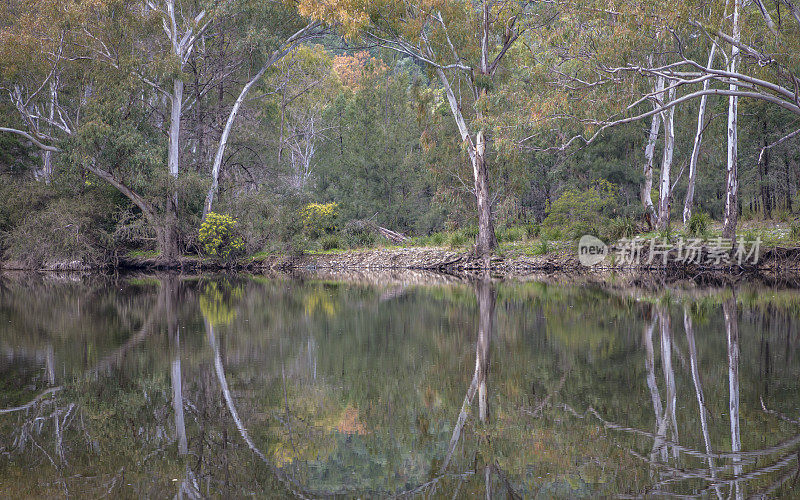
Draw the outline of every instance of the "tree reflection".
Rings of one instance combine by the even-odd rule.
[[[734,295],[725,299],[722,304],[724,317],[727,343],[729,393],[729,409],[731,440],[731,450],[734,454],[732,458],[734,474],[736,478],[742,475],[743,468],[738,454],[741,450],[740,421],[739,382],[739,341],[738,318],[738,309]],[[743,498],[740,482],[736,479],[734,483],[735,495],[737,499]]]
[[[692,497],[714,494],[718,497],[744,498],[746,486],[762,484],[764,476],[769,476],[782,469],[785,473],[758,491],[753,497],[760,498],[779,489],[786,481],[796,476],[797,469],[789,467],[800,458],[800,433],[772,446],[748,451],[743,450],[741,433],[739,308],[735,294],[728,293],[720,300],[726,340],[727,376],[730,452],[714,452],[705,393],[702,386],[699,359],[690,304],[683,306],[683,323],[688,347],[690,371],[699,413],[699,429],[704,447],[702,451],[680,443],[677,431],[677,389],[671,359],[675,349],[668,304],[660,300],[653,309],[646,309],[643,339],[646,381],[656,419],[655,433],[608,421],[592,406],[582,415],[567,405],[563,406],[575,416],[582,418],[591,415],[601,422],[605,428],[636,436],[644,436],[654,440],[650,456],[643,456],[633,448],[627,448],[630,453],[649,465],[657,478],[648,491],[655,495],[684,496],[676,486],[683,482],[694,485]],[[652,338],[657,323],[659,327],[661,346],[660,353],[666,398],[663,406],[658,387],[655,365],[655,352]],[[800,421],[767,409],[762,402],[763,411],[795,425],[800,425]],[[667,449],[672,449],[673,464],[668,458]],[[694,459],[702,460],[703,465],[697,464]],[[723,488],[729,489],[729,493],[723,495]],[[687,417],[683,422],[691,422]]]
[[[178,454],[183,455],[188,454],[188,445],[184,414],[184,406],[182,382],[180,336],[180,328],[177,310],[177,306],[179,302],[179,287],[177,278],[173,275],[168,275],[161,279],[160,290],[160,302],[158,306],[162,308],[167,328],[167,334],[173,356],[171,363],[170,375],[172,392],[172,403],[178,448]]]
[[[711,444],[708,422],[708,413],[701,381],[698,357],[695,339],[693,321],[688,305],[684,305],[683,311],[684,319],[684,326],[689,354],[691,374],[698,406],[699,416],[704,445],[707,455],[707,462],[712,480],[716,481],[716,472],[713,458],[711,456],[713,452]],[[722,499],[722,493],[720,487],[715,485],[715,493],[720,500]]]
[[[0,365],[6,380],[18,375],[12,368],[24,364],[17,393],[6,387],[0,417],[0,478],[24,477],[18,486],[0,485],[0,497],[80,496],[197,497],[292,496],[517,497],[712,496],[786,495],[795,478],[800,437],[797,415],[783,415],[797,406],[797,360],[784,360],[774,340],[796,325],[790,317],[765,329],[762,344],[772,341],[769,394],[761,379],[763,358],[751,306],[743,305],[741,294],[710,292],[706,298],[651,295],[642,300],[627,300],[606,292],[567,286],[515,285],[481,279],[445,287],[340,284],[336,282],[157,276],[89,291],[101,305],[87,302],[85,288],[29,313],[25,300],[0,296]],[[41,321],[48,308],[92,318],[84,323]]]

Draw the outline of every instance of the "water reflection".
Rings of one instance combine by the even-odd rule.
[[[797,479],[800,448],[800,363],[793,354],[799,340],[796,320],[800,297],[795,292],[767,290],[672,290],[661,292],[533,283],[496,283],[486,278],[429,286],[422,283],[356,284],[330,280],[246,277],[190,278],[166,275],[59,283],[27,276],[0,280],[0,496],[262,497],[385,496],[542,498],[650,495],[731,498],[790,495]]]

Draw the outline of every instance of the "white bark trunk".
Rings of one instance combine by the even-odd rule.
[[[693,207],[696,178],[697,164],[705,126],[705,116],[707,104],[707,95],[703,95],[701,98],[698,111],[697,126],[694,140],[692,153],[690,158],[689,165],[687,188],[682,218],[684,226],[687,226],[692,213]],[[716,49],[716,43],[711,48],[708,59],[707,67],[712,68]],[[703,81],[703,90],[708,90],[710,87],[710,79]]]
[[[171,106],[169,136],[168,168],[170,173],[174,178],[178,178],[179,168],[180,134],[180,125],[182,110],[184,83],[180,78],[176,78],[173,83],[173,92],[171,100]]]
[[[215,156],[211,174],[212,182],[206,197],[203,214],[203,218],[212,210],[213,200],[218,188],[218,183],[221,166],[224,158],[224,154],[235,119],[248,93],[255,84],[263,75],[268,68],[272,63],[267,64],[243,87],[230,112],[217,149]]]
[[[738,108],[738,96],[732,94],[729,98],[727,133],[727,166],[726,189],[723,229],[723,237],[734,240],[738,216],[738,126],[737,122]],[[742,0],[734,0],[732,37],[735,42],[739,42],[741,37],[739,14]],[[740,50],[737,45],[732,45],[731,56],[729,63],[729,73],[736,73]],[[730,90],[735,93],[738,89],[736,79],[731,78]]]
[[[667,306],[659,305],[659,315],[662,367],[664,372],[665,388],[665,412],[663,416],[663,428],[671,428],[670,439],[673,443],[678,443],[678,433],[676,417],[677,397],[677,391],[673,367],[671,358],[672,352],[672,338],[670,314]],[[673,447],[673,455],[677,460],[679,456],[678,450]]]
[[[672,198],[671,169],[673,160],[675,139],[674,130],[674,107],[672,107],[662,113],[662,119],[664,122],[664,134],[665,136],[659,188],[659,192],[658,229],[664,229],[669,225],[671,198]],[[674,100],[676,90],[674,87],[667,91],[669,101]]]
[[[212,210],[213,200],[217,190],[219,175],[224,154],[233,124],[248,93],[263,76],[267,70],[279,60],[283,58],[295,48],[317,27],[319,23],[313,22],[296,32],[287,40],[287,44],[274,52],[265,63],[259,71],[242,89],[228,116],[217,150],[212,168],[212,184],[208,191],[204,207],[203,218]]]
[[[654,153],[659,134],[661,119],[661,114],[654,114],[652,118],[651,126],[647,145],[645,149],[645,162],[643,170],[644,178],[644,183],[641,194],[641,199],[647,215],[654,225],[657,220],[657,214],[653,205],[651,195],[653,179]],[[660,101],[663,95],[660,91],[664,89],[664,79],[660,77],[656,80],[655,91],[658,92],[657,97]]]
[[[665,436],[663,434],[662,422],[664,422],[664,413],[661,399],[657,384],[655,372],[654,348],[652,338],[655,327],[655,321],[653,319],[645,326],[644,333],[646,380],[650,393],[654,411],[656,426],[654,442],[650,457],[652,461],[656,460],[658,452],[663,448]]]
[[[55,108],[57,97],[57,92],[56,79],[55,77],[51,80],[49,88],[50,92],[49,111],[49,118],[51,123],[53,123],[55,119]],[[44,151],[43,156],[43,180],[49,184],[52,177],[52,151]]]

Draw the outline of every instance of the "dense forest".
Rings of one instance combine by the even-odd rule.
[[[185,254],[233,259],[259,253],[319,251],[370,246],[393,243],[469,246],[486,257],[510,240],[537,241],[537,251],[546,251],[548,240],[572,239],[588,231],[610,239],[644,233],[670,236],[678,231],[736,239],[744,221],[770,221],[748,229],[748,235],[800,239],[797,217],[800,174],[800,9],[794,0],[633,1],[566,0],[554,1],[329,0],[4,0],[0,8],[0,249],[5,259],[36,265],[57,259],[104,265],[129,255],[144,255],[170,262]]]

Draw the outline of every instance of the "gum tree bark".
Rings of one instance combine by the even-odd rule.
[[[514,13],[520,3],[483,0],[478,2],[452,3],[461,7],[470,25],[474,23],[476,36],[464,38],[450,37],[460,30],[448,31],[448,24],[441,11],[435,11],[423,2],[416,6],[410,4],[406,15],[398,17],[397,24],[378,22],[365,32],[367,37],[387,48],[412,57],[434,70],[446,94],[447,101],[472,168],[478,219],[478,233],[476,237],[475,253],[484,269],[490,266],[491,254],[496,244],[489,191],[488,152],[484,108],[479,102],[486,102],[487,91],[508,51],[527,28],[517,26],[517,17],[525,15],[524,8]],[[458,51],[478,54],[477,66],[470,66]],[[468,120],[463,113],[469,104],[473,109],[475,115]],[[456,95],[452,88],[456,82],[459,90]],[[447,72],[456,71],[458,76],[448,76]]]
[[[703,95],[700,99],[698,113],[696,133],[694,139],[692,152],[689,163],[689,168],[686,193],[683,212],[683,225],[687,226],[692,214],[696,180],[697,165],[705,127],[705,117],[707,105],[707,95]],[[713,61],[716,50],[716,44],[713,44],[709,53],[707,67],[713,67]],[[710,79],[703,81],[703,90],[707,91],[710,87]]]
[[[644,183],[640,194],[648,224],[651,227],[657,223],[658,216],[653,204],[651,196],[653,181],[653,173],[655,149],[659,134],[662,115],[661,113],[657,113],[652,116],[651,125],[646,148],[645,149],[645,162],[643,167]],[[654,94],[657,104],[654,105],[654,109],[659,107],[663,102],[664,77],[660,76],[656,78],[654,86]],[[648,64],[652,65],[654,57],[652,53],[648,57]]]
[[[437,68],[436,73],[445,90],[449,105],[463,142],[468,145],[468,152],[473,172],[474,188],[478,214],[478,233],[476,239],[475,254],[483,260],[483,267],[488,268],[490,256],[497,243],[491,214],[488,171],[485,159],[486,151],[485,135],[482,130],[477,133],[473,139],[462,112],[461,107],[453,91],[448,78],[441,68]]]
[[[737,121],[738,109],[738,95],[729,96],[727,135],[727,167],[725,203],[722,236],[727,239],[735,240],[738,217],[738,127]],[[734,0],[732,37],[733,41],[728,72],[736,74],[740,50],[738,45],[741,37],[740,17],[741,0]],[[734,93],[738,91],[737,78],[731,78],[730,91]]]
[[[181,73],[187,64],[199,38],[209,26],[210,21],[206,19],[207,12],[204,8],[196,15],[187,17],[180,8],[176,9],[175,0],[146,0],[146,7],[161,18],[163,30],[171,46],[171,55],[175,57],[179,72],[173,79],[171,92],[167,91],[148,79],[142,78],[145,82],[169,97],[170,103],[170,120],[168,132],[168,171],[171,177],[176,180],[180,174],[181,122],[184,105],[184,81]],[[167,200],[162,232],[160,238],[161,258],[168,262],[175,261],[180,253],[178,237],[178,193],[176,188]]]
[[[650,130],[647,145],[645,151],[645,161],[643,169],[644,179],[644,183],[641,192],[641,200],[646,212],[646,214],[651,225],[655,223],[657,219],[657,214],[653,205],[651,196],[653,180],[653,169],[655,148],[659,133],[660,127],[660,114],[654,114],[652,118]],[[658,82],[655,89],[658,90]],[[662,83],[663,89],[663,80],[659,79]]]
[[[662,119],[664,123],[664,145],[659,186],[659,204],[657,224],[657,229],[662,230],[669,226],[670,218],[670,209],[672,196],[671,171],[673,159],[675,142],[674,123],[674,114],[675,108],[673,107],[662,112]],[[676,90],[674,86],[667,91],[668,101],[674,101]]]

